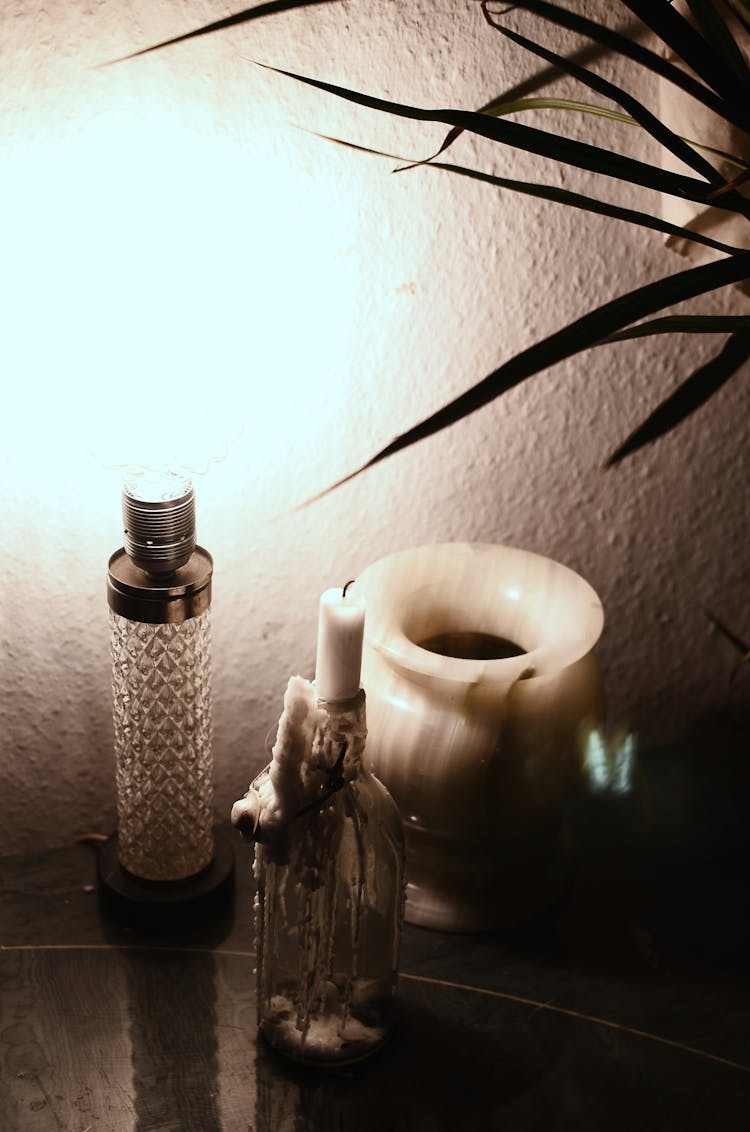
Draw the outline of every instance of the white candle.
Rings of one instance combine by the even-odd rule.
[[[323,700],[351,699],[359,691],[365,614],[364,598],[356,594],[337,588],[325,591],[320,598],[315,683],[318,697]]]

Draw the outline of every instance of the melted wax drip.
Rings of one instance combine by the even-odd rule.
[[[299,780],[303,783],[302,794],[309,794],[311,785],[320,790],[345,741],[348,746],[342,772],[348,787],[332,797],[321,809],[284,825],[283,838],[256,845],[255,873],[260,885],[256,909],[258,940],[258,991],[261,1015],[272,1020],[276,1041],[293,1056],[304,1056],[308,1046],[324,1060],[354,1041],[364,1054],[384,1038],[384,1026],[368,1026],[351,1015],[354,1005],[366,1003],[377,987],[359,974],[364,912],[375,895],[376,861],[365,836],[367,816],[357,805],[358,786],[356,776],[365,741],[364,727],[357,728],[357,712],[317,716],[308,759],[300,758],[300,736],[282,728],[286,717],[296,715],[297,725],[306,718],[293,696],[302,694],[309,701],[311,685],[298,679],[294,690],[290,681],[273,761],[280,764],[273,782],[286,785],[296,807],[300,799]],[[288,990],[290,997],[274,992],[269,940],[296,929],[298,962],[296,984]],[[346,974],[335,970],[336,927],[340,912],[337,879],[341,874],[342,856],[352,847],[348,884],[350,969]],[[293,886],[297,913],[296,923],[290,923],[286,911],[287,886]],[[284,797],[273,798],[274,813],[289,813]],[[271,924],[271,909],[284,908],[284,924]],[[393,947],[393,970],[397,969],[397,927]],[[283,763],[287,749],[291,754],[288,766]],[[399,877],[399,890],[403,889],[403,877]]]

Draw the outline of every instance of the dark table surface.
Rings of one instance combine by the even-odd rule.
[[[565,900],[532,924],[496,935],[450,935],[406,925],[402,950],[399,1027],[390,1045],[368,1063],[336,1071],[305,1071],[284,1062],[256,1041],[249,850],[237,839],[237,886],[235,903],[218,923],[157,937],[116,926],[101,914],[95,890],[95,852],[88,844],[0,860],[0,1129],[4,1132],[87,1132],[255,1130],[259,1132],[541,1129],[744,1129],[750,1127],[750,991],[747,978],[750,941],[750,756],[662,750],[643,758],[628,795],[602,790],[579,800],[568,816],[579,857]]]

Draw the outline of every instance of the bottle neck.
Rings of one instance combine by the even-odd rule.
[[[360,688],[356,696],[345,700],[318,700],[319,706],[325,710],[328,718],[321,737],[324,755],[321,751],[321,760],[332,769],[341,758],[340,774],[347,782],[362,772],[362,757],[364,752],[367,731],[366,722],[366,699],[364,689]]]

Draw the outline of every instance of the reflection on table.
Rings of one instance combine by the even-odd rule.
[[[498,935],[449,935],[406,925],[402,949],[399,1026],[391,1044],[367,1063],[335,1071],[304,1071],[256,1042],[251,909],[253,893],[249,851],[238,841],[237,900],[220,922],[152,939],[103,919],[92,886],[95,870],[93,851],[84,846],[0,861],[0,1003],[0,1107],[3,1132],[62,1129],[66,1132],[251,1129],[260,1132],[482,1129],[744,1128],[750,1101],[750,993],[748,989],[750,763],[665,752],[652,758],[648,775],[630,795],[589,797],[569,819],[579,861],[565,897],[540,920]]]

